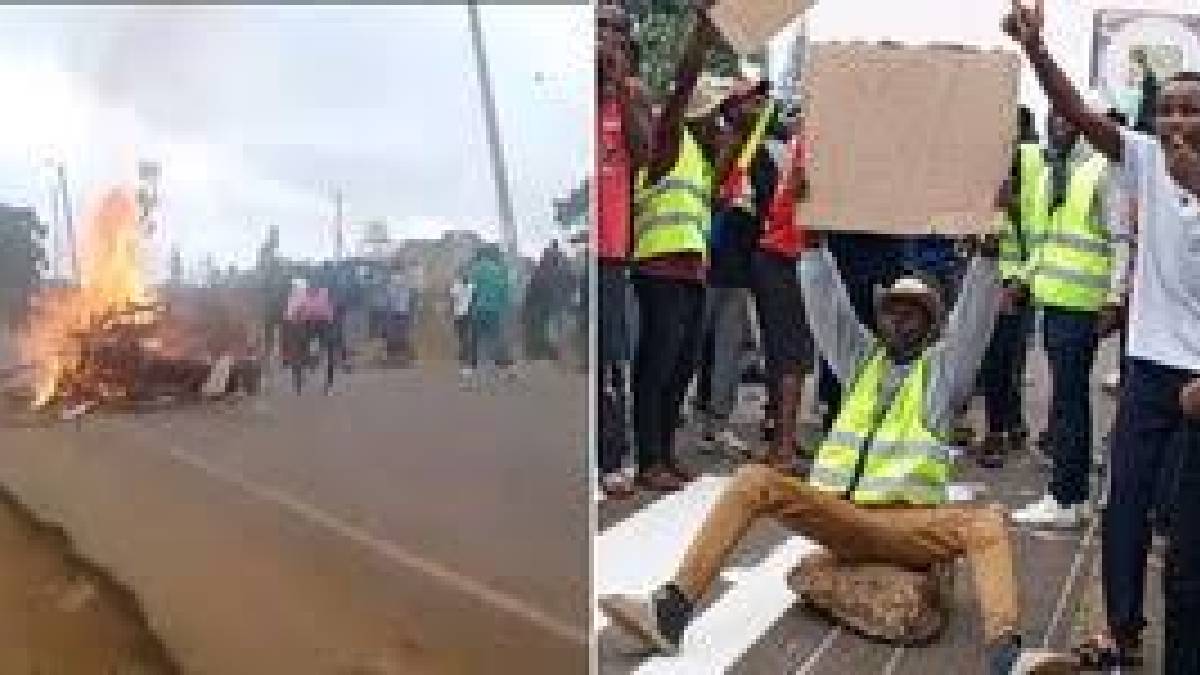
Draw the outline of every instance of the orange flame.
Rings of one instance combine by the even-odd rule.
[[[35,373],[33,407],[43,407],[58,394],[65,378],[80,368],[83,355],[82,334],[90,328],[99,316],[134,303],[145,303],[154,300],[145,279],[135,191],[130,188],[120,187],[110,190],[88,214],[82,231],[79,252],[79,286],[43,291],[34,298],[29,326],[20,337],[18,346],[24,361],[32,365]]]

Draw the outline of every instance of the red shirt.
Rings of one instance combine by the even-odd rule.
[[[796,223],[796,196],[792,188],[793,176],[803,165],[804,159],[799,136],[795,136],[789,143],[784,165],[780,167],[775,191],[767,207],[763,227],[764,231],[758,245],[765,251],[789,257],[797,257],[806,244],[804,235]]]
[[[597,117],[596,176],[593,202],[596,206],[596,217],[595,244],[598,257],[602,260],[624,262],[629,258],[631,251],[631,222],[632,196],[631,163],[621,103],[615,100],[600,103]]]

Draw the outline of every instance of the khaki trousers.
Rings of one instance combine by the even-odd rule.
[[[1018,627],[1018,602],[1011,545],[1004,514],[998,508],[969,506],[909,507],[863,507],[811,487],[802,480],[764,466],[754,465],[741,468],[709,513],[692,542],[677,573],[674,584],[693,602],[704,596],[729,555],[757,519],[767,517],[827,548],[840,562],[848,564],[881,563],[922,571],[934,564],[965,557],[971,564],[975,589],[983,619],[985,639],[989,642]]]

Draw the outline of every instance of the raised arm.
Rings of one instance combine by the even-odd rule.
[[[1118,125],[1101,114],[1091,111],[1068,77],[1049,53],[1043,41],[1044,12],[1043,0],[1037,0],[1033,8],[1025,6],[1019,0],[1013,0],[1012,12],[1003,20],[1003,30],[1021,45],[1037,77],[1053,107],[1078,128],[1091,144],[1111,161],[1120,163],[1122,159],[1122,140]]]
[[[932,428],[947,429],[961,404],[970,394],[994,328],[1002,289],[998,268],[998,242],[990,236],[981,244],[964,277],[956,305],[947,320],[940,340],[932,349],[930,384],[927,412]]]
[[[712,5],[712,0],[700,0],[694,7],[694,22],[675,75],[670,93],[667,97],[660,115],[652,121],[651,140],[648,163],[648,178],[650,183],[655,183],[670,171],[678,157],[685,112],[699,78],[707,52],[718,38],[718,32],[705,11]]]
[[[860,321],[847,293],[831,254],[818,237],[809,233],[810,246],[802,253],[799,268],[800,283],[810,329],[820,353],[830,365],[834,373],[843,384],[853,378],[864,360],[868,358],[877,339]]]

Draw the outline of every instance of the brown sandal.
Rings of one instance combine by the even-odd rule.
[[[638,486],[651,491],[670,492],[674,492],[683,488],[684,482],[664,468],[649,470],[638,475],[636,482]]]

